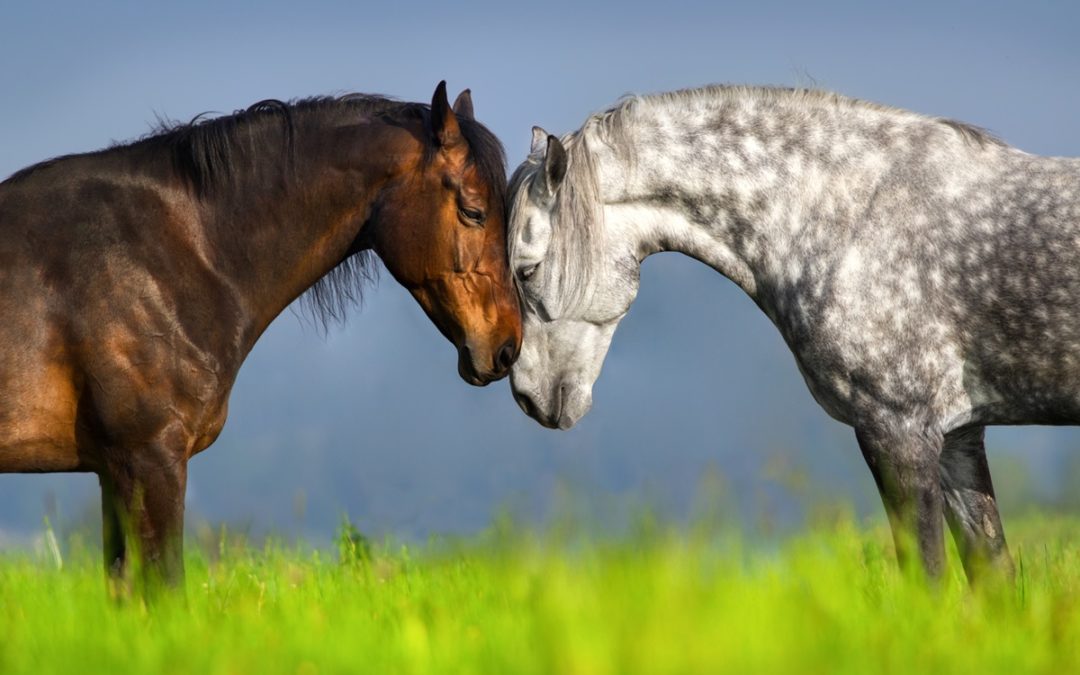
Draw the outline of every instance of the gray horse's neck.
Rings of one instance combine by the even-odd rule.
[[[902,239],[930,222],[922,213],[931,203],[949,194],[967,194],[967,187],[995,171],[1002,153],[1017,153],[973,128],[912,113],[823,94],[748,90],[717,96],[687,96],[678,101],[644,99],[626,111],[616,125],[585,130],[601,137],[591,141],[609,228],[635,240],[640,258],[658,251],[679,251],[707,263],[742,287],[775,321],[788,289],[822,277],[815,265],[835,264],[834,250],[866,236]],[[874,213],[883,208],[909,213],[905,231],[868,231]]]

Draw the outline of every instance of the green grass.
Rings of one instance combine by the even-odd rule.
[[[887,532],[881,527],[860,528],[848,521],[818,526],[782,543],[750,544],[727,532],[691,532],[651,527],[617,540],[518,533],[504,525],[477,539],[412,548],[381,546],[344,555],[271,546],[256,550],[235,546],[188,556],[187,603],[166,599],[148,610],[135,601],[119,605],[107,599],[98,559],[89,553],[70,553],[62,569],[32,555],[0,557],[0,673],[353,673],[666,673],[942,673],[1080,673],[1080,520],[1043,518],[1007,523],[1021,571],[1015,587],[979,592],[969,589],[954,558],[944,581],[935,590],[895,570]]]

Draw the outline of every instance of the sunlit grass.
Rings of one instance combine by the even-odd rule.
[[[653,524],[633,535],[612,540],[519,532],[504,523],[477,539],[408,547],[385,545],[366,550],[343,536],[341,553],[272,546],[256,550],[234,546],[188,556],[187,602],[169,598],[148,609],[134,602],[119,605],[107,599],[99,559],[88,553],[69,554],[60,570],[48,556],[18,555],[0,559],[0,673],[260,673],[271,672],[718,673],[799,673],[1080,672],[1080,521],[1043,518],[1009,524],[1021,572],[1015,587],[972,591],[954,559],[945,580],[935,589],[895,570],[887,532],[881,527],[861,528],[845,518],[780,543],[756,544],[725,530],[666,529]]]

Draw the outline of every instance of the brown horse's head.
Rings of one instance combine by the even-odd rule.
[[[430,318],[457,349],[459,374],[469,383],[481,386],[505,376],[518,355],[522,337],[521,318],[516,291],[508,268],[505,217],[506,172],[502,148],[495,136],[475,120],[469,91],[462,92],[451,109],[443,81],[435,91],[429,114],[423,117],[423,129],[419,130],[423,151],[417,161],[407,163],[406,175],[390,184],[378,206],[378,227],[373,237],[373,247],[395,279],[410,291]]]

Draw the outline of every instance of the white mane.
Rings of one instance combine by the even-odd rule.
[[[565,311],[584,301],[591,284],[593,270],[598,269],[603,249],[603,213],[593,154],[590,150],[588,136],[585,132],[589,125],[588,121],[581,130],[568,134],[561,139],[567,151],[567,170],[565,178],[557,193],[552,224],[551,242],[547,258],[548,263],[541,273],[550,279],[551,275],[558,274],[561,303],[560,310]],[[533,153],[515,172],[510,181],[511,211],[521,208],[527,198],[543,160],[542,156]],[[520,224],[509,221],[509,258],[514,261],[518,246]]]
[[[556,195],[553,213],[551,245],[543,275],[558,274],[562,312],[571,309],[584,301],[591,286],[590,279],[603,251],[604,224],[593,144],[602,142],[623,158],[630,171],[636,170],[635,143],[629,134],[646,111],[681,111],[695,105],[705,104],[718,109],[729,103],[751,103],[767,107],[783,105],[789,108],[816,109],[826,107],[880,112],[951,128],[965,141],[981,145],[1004,145],[996,137],[979,127],[945,118],[924,116],[902,109],[853,98],[824,90],[740,85],[710,85],[704,87],[643,95],[628,95],[608,109],[588,117],[582,127],[560,138],[567,152],[568,164],[566,176]],[[543,159],[541,154],[532,154],[515,171],[510,181],[511,211],[519,209],[527,198]],[[509,242],[510,260],[515,259],[521,224],[510,221]]]

